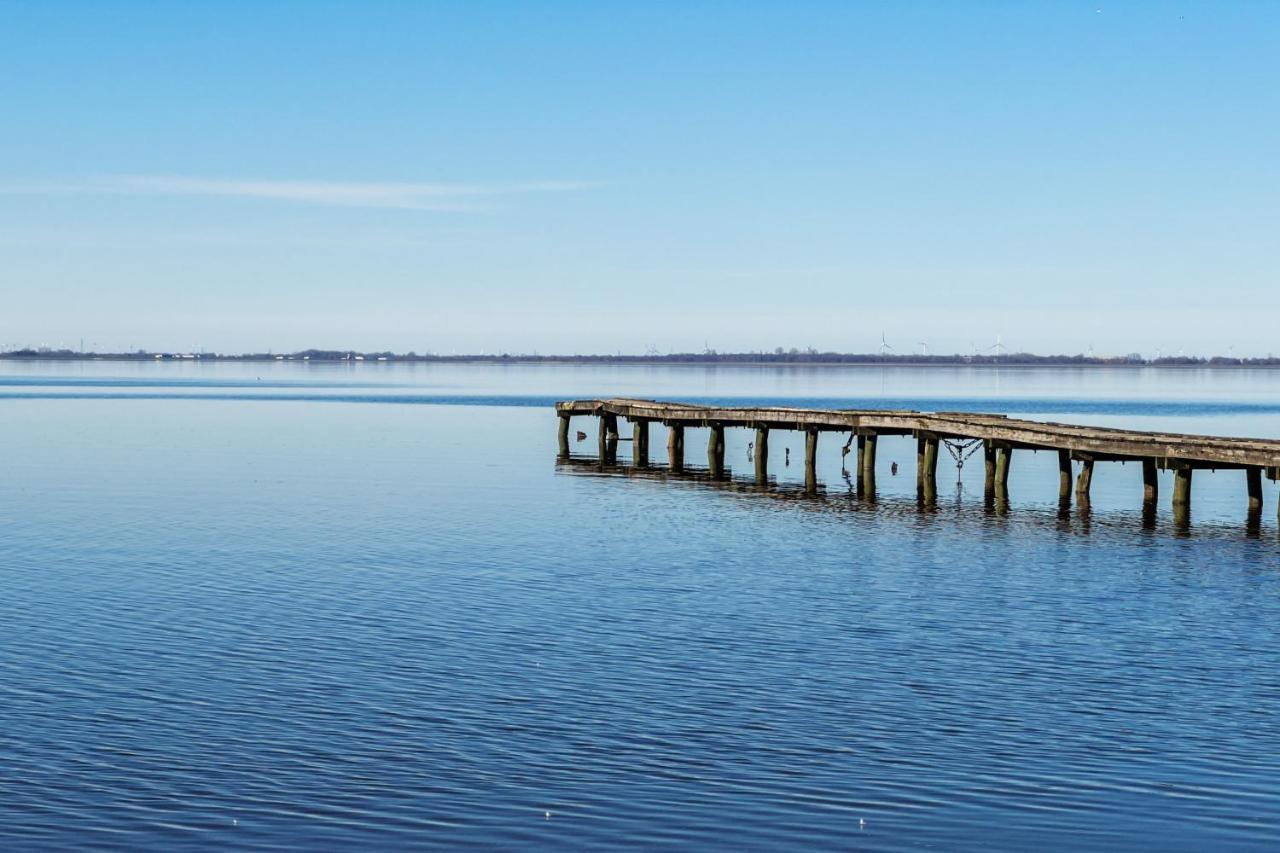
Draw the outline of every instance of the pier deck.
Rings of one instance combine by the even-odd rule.
[[[754,458],[757,478],[767,477],[769,430],[790,430],[806,432],[806,484],[815,487],[814,467],[819,435],[824,432],[848,433],[857,444],[857,469],[863,492],[874,493],[876,437],[883,435],[914,436],[917,440],[917,482],[920,499],[930,503],[936,496],[936,470],[939,441],[983,441],[987,496],[997,500],[1005,498],[1009,466],[1015,450],[1057,451],[1060,462],[1059,499],[1071,500],[1072,461],[1081,463],[1074,490],[1076,500],[1086,504],[1095,461],[1139,461],[1144,467],[1144,504],[1154,505],[1157,497],[1157,469],[1176,471],[1173,500],[1175,526],[1184,527],[1188,524],[1192,471],[1200,469],[1233,469],[1246,471],[1249,515],[1255,519],[1262,506],[1261,478],[1280,479],[1280,440],[1209,436],[1096,427],[1026,420],[994,414],[865,409],[819,409],[780,407],[731,407],[620,398],[603,400],[572,400],[555,404],[560,420],[560,453],[568,455],[569,419],[576,416],[598,417],[600,454],[603,461],[616,452],[619,417],[633,423],[633,451],[637,460],[647,464],[649,424],[658,422],[668,427],[668,455],[671,468],[683,467],[685,427],[709,427],[708,466],[713,476],[723,474],[724,428],[737,427],[755,429]]]

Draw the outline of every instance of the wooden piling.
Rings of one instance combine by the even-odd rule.
[[[559,421],[558,436],[558,455],[566,457],[570,454],[570,445],[569,441],[571,416],[561,413],[558,417]]]
[[[767,484],[769,447],[768,449],[769,431],[767,427],[757,427],[755,434],[754,456],[755,468],[755,476],[757,484],[762,485]]]
[[[917,496],[922,498],[924,487],[925,457],[925,440],[923,435],[918,435],[916,441],[916,478]]]
[[[1059,480],[1059,504],[1065,503],[1069,505],[1071,497],[1072,485],[1072,464],[1070,451],[1065,449],[1059,449],[1058,454]]]
[[[861,495],[863,491],[864,474],[865,436],[858,434],[856,437],[856,450],[855,471],[856,489],[858,494]]]
[[[1090,457],[1086,457],[1081,460],[1082,464],[1081,470],[1076,481],[1075,491],[1077,501],[1081,504],[1088,504],[1090,501],[1090,493],[1091,483],[1094,465],[1094,460]]]
[[[1248,510],[1250,515],[1260,515],[1263,505],[1262,472],[1261,467],[1251,467],[1246,469],[1248,501]]]
[[[994,443],[989,440],[984,440],[983,444],[984,460],[984,498],[988,503],[994,499],[996,475],[996,449]]]
[[[599,425],[599,456],[602,463],[612,464],[616,459],[616,451],[618,439],[617,416],[612,414],[606,413],[601,415]]]
[[[635,419],[632,426],[633,432],[633,458],[634,464],[643,466],[648,464],[649,452],[649,419]]]
[[[927,504],[935,504],[937,496],[937,489],[936,474],[939,444],[939,438],[934,435],[926,435],[921,440],[921,452],[920,456],[921,466],[919,474],[920,484],[919,497]]]
[[[872,432],[865,434],[860,453],[861,471],[861,489],[862,497],[869,500],[874,498],[876,489],[875,484],[877,433]]]
[[[667,447],[669,466],[673,471],[683,470],[684,464],[684,426],[680,424],[669,424],[668,429],[668,440]]]
[[[1150,506],[1154,507],[1158,499],[1158,473],[1156,460],[1152,458],[1146,458],[1142,460],[1143,472],[1143,507]]]
[[[1190,510],[1192,475],[1193,471],[1191,467],[1186,466],[1176,469],[1172,502],[1174,525],[1175,529],[1184,530],[1190,526]]]
[[[710,431],[708,446],[708,466],[712,477],[717,479],[724,476],[724,458],[725,452],[724,425],[717,423],[708,424]]]
[[[995,477],[995,492],[997,499],[1007,500],[1008,495],[1007,488],[1010,464],[1011,464],[1012,448],[1003,444],[996,446]]]
[[[819,431],[811,428],[806,431],[805,459],[805,490],[811,494],[817,492],[816,463],[816,456]]]

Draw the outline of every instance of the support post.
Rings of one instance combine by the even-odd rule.
[[[1090,492],[1094,463],[1092,458],[1087,457],[1082,460],[1082,467],[1079,475],[1077,479],[1075,488],[1077,501],[1081,504],[1086,504],[1090,503]]]
[[[877,436],[874,432],[866,434],[860,457],[862,465],[861,471],[862,497],[869,500],[875,499],[875,472]]]
[[[1072,483],[1072,468],[1070,451],[1061,448],[1058,452],[1059,480],[1059,501],[1069,504],[1071,495]]]
[[[919,494],[924,502],[931,505],[936,502],[937,492],[936,472],[939,446],[939,438],[935,435],[929,435],[921,438],[921,450],[920,457],[921,467],[919,475],[921,488]]]
[[[677,424],[668,425],[668,441],[667,445],[669,465],[670,469],[674,471],[684,470],[684,426]]]
[[[1263,505],[1262,474],[1262,469],[1257,467],[1246,468],[1248,499],[1248,511],[1250,516],[1260,516]]]
[[[990,504],[994,499],[996,476],[996,459],[997,453],[994,443],[990,440],[984,440],[983,450],[984,454],[984,500]]]
[[[816,493],[817,489],[816,468],[816,456],[819,432],[817,429],[810,428],[806,432],[805,461],[805,491],[811,494]]]
[[[633,463],[638,466],[647,466],[649,457],[649,421],[645,419],[635,419],[633,423]]]
[[[756,481],[759,486],[767,484],[768,464],[768,449],[769,431],[767,427],[757,426],[755,433],[755,443],[754,456]]]
[[[571,416],[567,414],[559,414],[558,442],[558,452],[561,457],[568,457],[570,454],[570,445],[569,440]]]
[[[1143,506],[1154,506],[1158,499],[1158,473],[1156,460],[1152,458],[1146,458],[1142,460],[1143,470]]]
[[[1176,469],[1172,502],[1174,525],[1176,529],[1184,530],[1190,527],[1190,510],[1192,475],[1193,471],[1189,466]]]
[[[724,471],[724,453],[725,449],[724,434],[724,425],[713,422],[710,426],[710,434],[708,444],[708,465],[712,477],[716,479],[723,477]]]
[[[616,415],[605,413],[600,416],[599,429],[599,453],[601,464],[613,464],[616,460],[616,452],[618,440],[618,432]]]
[[[1007,488],[1010,463],[1011,465],[1012,448],[1003,444],[996,447],[995,475],[995,492],[997,500],[1007,500],[1008,495]]]
[[[923,435],[918,435],[916,441],[916,474],[917,496],[922,497],[924,492],[925,452],[925,439]]]

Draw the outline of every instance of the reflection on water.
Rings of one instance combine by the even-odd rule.
[[[841,469],[839,485],[816,481],[812,487],[797,481],[779,480],[777,476],[739,475],[729,466],[719,475],[705,465],[684,464],[677,469],[668,465],[619,460],[615,442],[605,457],[585,454],[555,455],[556,473],[588,477],[611,477],[665,484],[674,488],[694,488],[750,500],[766,499],[788,503],[805,512],[829,513],[836,516],[872,512],[892,517],[942,517],[960,524],[988,523],[994,517],[1008,522],[1012,510],[1020,523],[1052,528],[1062,532],[1089,533],[1096,523],[1114,531],[1154,531],[1162,528],[1177,536],[1191,536],[1191,529],[1184,529],[1171,517],[1161,517],[1155,505],[1144,503],[1127,510],[1113,508],[1104,513],[1095,513],[1092,499],[1060,498],[1054,506],[1041,501],[1020,507],[1005,495],[966,491],[963,481],[954,482],[954,492],[946,499],[932,502],[898,493],[883,496],[847,468]],[[1260,511],[1245,511],[1238,525],[1218,518],[1194,527],[1195,536],[1245,537],[1256,538],[1264,531]]]

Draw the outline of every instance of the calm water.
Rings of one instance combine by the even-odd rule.
[[[1016,454],[1007,516],[982,510],[980,463],[965,468],[962,489],[943,454],[938,511],[920,514],[912,501],[914,444],[883,439],[877,503],[850,498],[834,436],[820,447],[821,498],[797,496],[803,437],[775,433],[770,444],[777,480],[769,490],[599,469],[586,457],[557,466],[552,398],[605,395],[978,408],[1070,421],[1280,438],[1280,373],[1268,372],[399,366],[0,364],[0,846],[7,850],[130,849],[665,848],[922,850],[1275,849],[1280,845],[1280,542],[1271,483],[1261,531],[1245,531],[1242,473],[1197,474],[1191,534],[1170,530],[1167,479],[1156,529],[1141,528],[1139,467],[1099,464],[1090,514],[1056,512],[1056,458]],[[729,431],[728,464],[747,477],[746,431]],[[704,433],[688,432],[688,459],[700,461]],[[654,463],[662,463],[666,440],[656,428]]]

